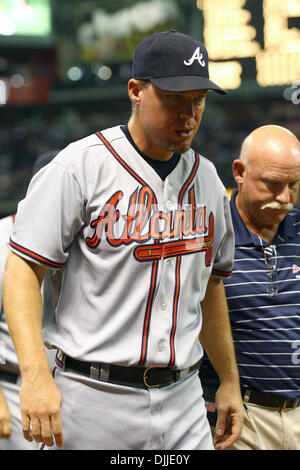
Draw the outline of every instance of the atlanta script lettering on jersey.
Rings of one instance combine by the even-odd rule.
[[[189,204],[166,212],[159,209],[155,201],[153,193],[149,187],[144,186],[135,190],[129,198],[127,212],[124,216],[120,214],[119,205],[125,194],[121,191],[115,192],[104,205],[97,219],[93,220],[90,225],[94,230],[93,236],[86,238],[87,245],[91,248],[96,248],[104,237],[110,245],[116,247],[133,243],[142,243],[152,239],[155,243],[137,247],[134,252],[135,258],[139,261],[151,261],[169,257],[204,251],[206,252],[206,266],[210,265],[211,261],[214,233],[214,217],[212,212],[208,218],[208,225],[206,225],[206,207],[196,206],[194,186],[189,191]]]

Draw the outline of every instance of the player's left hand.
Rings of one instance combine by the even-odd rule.
[[[11,434],[12,429],[11,424],[11,417],[9,409],[6,401],[5,398],[2,393],[1,388],[0,390],[0,438],[9,438]]]
[[[225,386],[221,384],[216,394],[216,406],[218,413],[218,417],[215,429],[214,447],[218,450],[226,450],[236,441],[237,441],[241,433],[244,417],[244,409],[243,404],[239,390],[234,389],[234,391],[231,386]]]

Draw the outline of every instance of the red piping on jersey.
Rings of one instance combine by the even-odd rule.
[[[61,268],[65,265],[62,263],[58,263],[54,262],[35,253],[10,240],[9,245],[13,248],[18,251],[42,263],[55,268]]]
[[[149,293],[147,303],[144,322],[142,338],[141,353],[139,364],[141,366],[145,363],[147,354],[148,341],[152,307],[155,290],[156,286],[158,266],[158,262],[156,259],[153,263],[151,276]],[[147,183],[128,165],[116,151],[107,140],[99,130],[96,134],[98,138],[102,141],[105,146],[130,175],[138,181],[142,186],[146,186],[150,188],[153,194],[154,198],[154,203],[158,204],[157,203],[157,199],[153,191]],[[155,244],[160,243],[156,239]]]
[[[180,274],[181,260],[181,256],[177,257],[176,265],[176,269],[175,274],[176,272],[175,280],[176,278],[175,287],[174,297],[173,304],[173,322],[170,339],[171,356],[170,357],[169,367],[173,366],[175,362],[175,344],[174,346],[175,335],[177,323],[178,305],[180,289]]]
[[[144,180],[137,175],[134,170],[133,171],[130,167],[115,150],[110,144],[100,131],[96,132],[96,134],[102,142],[103,142],[106,147],[119,162],[138,182],[144,186],[148,186]]]
[[[181,257],[182,256],[178,255],[176,263],[175,287],[174,294],[173,303],[172,326],[170,338],[170,356],[169,367],[173,366],[175,362],[175,347],[174,343],[177,324],[178,307],[180,292],[180,277]],[[199,155],[196,151],[195,153],[195,160],[194,165],[190,174],[180,191],[178,199],[178,204],[181,208],[184,195],[187,189],[193,180],[198,169],[200,160]]]
[[[62,360],[59,360],[57,356],[55,358],[55,362],[59,367],[63,368],[64,364],[63,358]]]
[[[152,266],[151,281],[149,294],[148,298],[145,318],[144,322],[141,355],[139,365],[143,366],[145,362],[147,354],[148,343],[149,331],[150,321],[152,308],[153,300],[156,284],[157,273],[158,267],[158,261],[155,261]]]
[[[200,160],[199,155],[196,151],[195,154],[195,161],[194,166],[186,182],[182,188],[179,195],[178,199],[178,203],[181,207],[184,194],[188,186],[189,186],[193,179],[198,169]]]

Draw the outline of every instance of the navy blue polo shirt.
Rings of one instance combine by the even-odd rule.
[[[230,204],[235,236],[235,255],[233,272],[232,276],[224,281],[237,360],[240,376],[241,386],[251,390],[257,390],[287,398],[300,398],[300,210],[294,209],[289,212],[281,223],[273,243],[276,247],[277,255],[272,257],[277,266],[274,282],[278,291],[274,296],[270,291],[270,278],[268,278],[268,269],[263,251],[263,247],[269,247],[268,243],[248,230],[241,218],[235,206],[235,198],[237,191],[232,194]],[[204,365],[204,375],[207,375],[207,361]]]

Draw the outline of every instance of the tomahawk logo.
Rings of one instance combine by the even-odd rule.
[[[200,47],[197,47],[191,58],[188,61],[184,60],[184,64],[187,66],[191,66],[194,62],[196,60],[197,60],[199,64],[203,67],[205,67],[205,62],[203,59],[203,55],[200,51]]]

